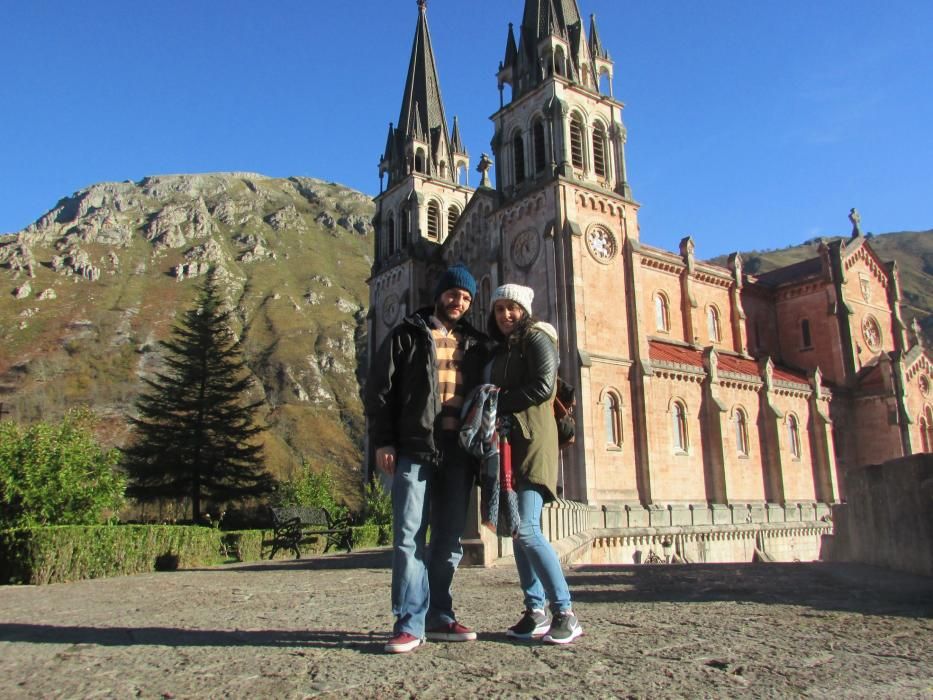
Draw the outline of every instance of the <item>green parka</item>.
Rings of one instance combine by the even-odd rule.
[[[514,418],[510,439],[512,451],[512,466],[517,484],[528,483],[541,487],[546,502],[556,499],[559,449],[553,405],[557,384],[556,380],[558,363],[556,330],[549,323],[537,322],[524,331],[517,331],[498,347],[492,361],[491,382],[501,388],[497,408],[500,415],[511,414]]]

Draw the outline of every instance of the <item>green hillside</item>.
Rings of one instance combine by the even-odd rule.
[[[102,440],[120,446],[130,437],[125,418],[140,388],[140,378],[160,367],[159,339],[167,337],[178,314],[191,304],[198,281],[212,263],[220,268],[226,300],[235,311],[239,333],[255,383],[256,398],[264,398],[267,460],[272,473],[286,477],[306,456],[314,465],[335,467],[348,501],[358,502],[364,422],[359,395],[359,368],[365,367],[367,280],[371,263],[373,205],[367,196],[334,184],[306,178],[272,179],[248,173],[151,177],[137,183],[103,183],[73,194],[27,229],[0,239],[0,278],[6,291],[0,296],[0,399],[16,420],[55,419],[74,405],[88,405],[107,418]]]

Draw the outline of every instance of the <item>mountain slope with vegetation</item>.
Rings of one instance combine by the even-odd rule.
[[[905,322],[910,326],[915,318],[923,330],[925,348],[933,347],[933,230],[919,232],[899,232],[874,235],[866,234],[871,246],[883,261],[897,261],[902,291],[902,310]],[[742,252],[743,268],[748,274],[759,274],[818,256],[819,238],[798,245],[776,250]],[[720,256],[709,261],[724,266],[729,256]]]
[[[348,502],[359,503],[364,423],[359,395],[360,373],[365,366],[367,295],[366,281],[371,265],[373,203],[367,196],[338,185],[308,178],[275,179],[253,174],[233,173],[149,177],[139,182],[102,183],[77,192],[20,233],[0,237],[0,396],[5,417],[22,422],[56,419],[76,405],[86,405],[106,418],[103,442],[121,447],[131,438],[127,418],[141,387],[141,378],[159,370],[164,352],[157,341],[168,337],[177,318],[194,303],[198,279],[213,265],[218,269],[223,297],[231,310],[255,384],[250,399],[263,401],[262,419],[268,427],[264,440],[268,469],[276,476],[289,477],[306,458],[314,468],[331,467]]]

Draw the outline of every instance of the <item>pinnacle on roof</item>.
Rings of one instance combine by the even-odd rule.
[[[518,50],[514,33],[514,27],[512,23],[509,23],[507,42],[503,67],[508,68],[514,67],[518,54]]]
[[[608,51],[605,50],[602,44],[598,31],[595,14],[590,14],[590,23],[589,44],[591,52],[594,58],[609,59]]]
[[[451,152],[459,154],[466,154],[465,148],[462,142],[461,134],[460,133],[458,117],[454,116],[453,130],[451,140]]]

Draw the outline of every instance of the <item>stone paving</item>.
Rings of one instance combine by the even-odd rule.
[[[503,631],[518,618],[522,606],[514,566],[460,570],[454,585],[460,620],[478,629],[479,641],[468,643],[429,643],[408,655],[390,656],[382,651],[390,624],[388,551],[375,550],[295,561],[277,561],[34,587],[0,587],[0,698],[341,698],[757,698],[761,697],[856,698],[933,698],[933,579],[898,574],[866,566],[834,564],[708,564],[673,566],[580,566],[568,570],[568,578],[585,635],[567,648],[511,642]]]

